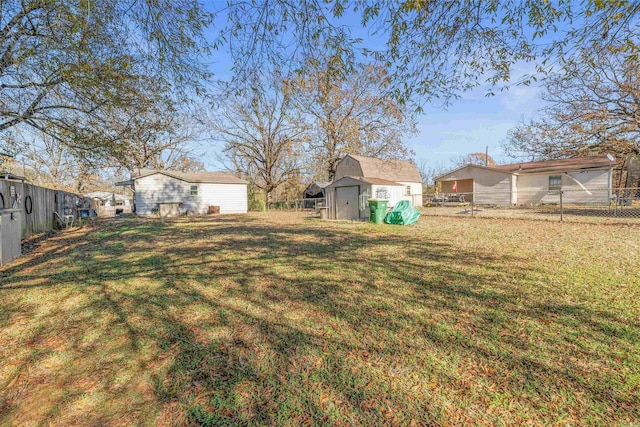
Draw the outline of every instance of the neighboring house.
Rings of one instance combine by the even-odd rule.
[[[210,211],[209,207],[219,207],[219,213],[247,213],[247,182],[229,173],[221,172],[205,172],[183,173],[174,171],[148,170],[141,170],[140,174],[132,177],[129,181],[120,182],[116,185],[130,185],[134,192],[135,210],[137,215],[149,215],[157,212],[164,216],[168,216],[189,213],[204,214]]]
[[[458,168],[436,178],[436,184],[444,194],[459,193],[457,194],[472,193],[474,202],[478,204],[503,205],[526,205],[558,202],[558,190],[563,190],[563,196],[567,202],[607,203],[611,196],[612,178],[615,161],[610,154],[585,157],[490,166],[468,165]],[[471,194],[464,196],[470,201]]]
[[[128,214],[132,213],[133,202],[132,197],[128,197],[123,195],[104,191],[98,191],[90,193],[84,195],[94,201],[93,206],[98,216],[103,217],[112,217],[119,214]]]
[[[325,188],[329,219],[365,220],[369,218],[368,198],[375,198],[390,200],[388,206],[393,207],[399,200],[410,200],[413,206],[422,206],[422,181],[419,171],[416,166],[406,161],[394,160],[386,160],[348,154],[336,166],[336,173],[333,182]]]

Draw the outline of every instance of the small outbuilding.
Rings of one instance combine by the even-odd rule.
[[[304,208],[315,208],[317,204],[317,200],[326,198],[326,193],[325,188],[331,183],[329,182],[314,181],[306,187],[303,193],[303,197]]]
[[[422,205],[422,181],[419,171],[416,166],[408,161],[380,159],[348,154],[337,163],[334,181],[325,188],[329,219],[360,220],[368,220],[369,216],[368,198],[385,199],[389,201],[388,207],[392,208],[399,200],[409,200],[414,207]]]
[[[130,186],[134,192],[135,209],[136,215],[150,215],[156,213],[168,216],[191,213],[198,214],[205,214],[211,212],[226,214],[247,212],[247,182],[230,173],[222,172],[204,172],[184,173],[175,171],[157,170],[141,170],[138,175],[132,176],[130,180],[117,183],[117,185]]]

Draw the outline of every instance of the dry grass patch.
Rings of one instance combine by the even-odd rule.
[[[628,425],[640,422],[640,283],[638,265],[640,228],[485,219],[424,218],[414,227],[324,222],[287,212],[257,214],[163,221],[134,219],[111,222],[58,235],[0,273],[0,424],[193,425]]]

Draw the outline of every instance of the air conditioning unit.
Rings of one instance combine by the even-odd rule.
[[[10,263],[21,255],[21,210],[17,209],[5,209],[0,211],[0,266]]]

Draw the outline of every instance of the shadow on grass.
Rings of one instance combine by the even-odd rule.
[[[529,261],[516,256],[465,250],[423,233],[395,233],[391,227],[377,228],[364,224],[334,224],[306,221],[293,225],[266,223],[251,217],[238,216],[169,221],[131,220],[108,223],[79,235],[60,236],[31,261],[2,271],[0,295],[11,295],[16,304],[0,302],[0,327],[15,327],[16,319],[35,318],[20,329],[19,341],[29,349],[16,356],[15,370],[4,379],[0,421],[19,419],[28,402],[38,398],[39,381],[25,380],[25,372],[36,371],[57,352],[65,355],[64,364],[42,376],[62,390],[47,396],[39,421],[68,420],[65,408],[82,406],[81,414],[92,423],[199,423],[205,425],[245,424],[320,425],[438,424],[446,420],[473,421],[473,412],[497,407],[495,420],[552,422],[558,414],[570,413],[597,419],[638,417],[638,398],[631,385],[623,385],[630,367],[637,359],[639,324],[602,309],[576,304],[558,304],[536,293],[536,273]],[[51,302],[46,317],[32,315],[42,310],[34,295]],[[552,400],[558,411],[544,410]],[[96,396],[94,401],[85,403],[86,395]]]

